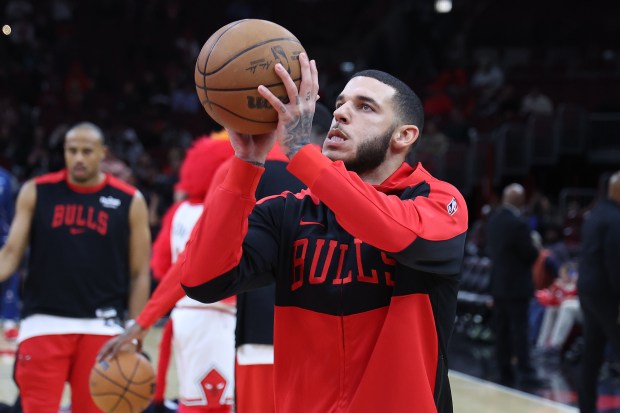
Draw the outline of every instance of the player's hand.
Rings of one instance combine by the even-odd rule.
[[[263,85],[259,86],[258,91],[272,106],[278,113],[278,124],[276,130],[276,135],[279,145],[290,160],[299,149],[310,142],[312,122],[319,90],[318,73],[315,60],[309,60],[307,53],[300,53],[299,58],[301,73],[301,80],[299,90],[290,75],[280,63],[276,64],[275,71],[282,81],[286,90],[289,99],[288,103],[283,103],[267,88]]]
[[[271,133],[256,135],[240,134],[231,130],[227,130],[230,142],[235,152],[235,156],[243,160],[250,162],[255,162],[264,164],[268,154],[275,143],[275,134]]]
[[[147,331],[137,323],[135,323],[121,334],[108,340],[101,348],[97,356],[97,362],[107,359],[115,358],[120,351],[141,351],[141,343]]]

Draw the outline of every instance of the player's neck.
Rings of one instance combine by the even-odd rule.
[[[93,187],[100,185],[105,179],[105,174],[102,172],[100,172],[92,178],[84,181],[78,181],[74,180],[70,174],[67,175],[67,181],[73,186],[84,188]]]
[[[365,182],[374,185],[379,185],[386,181],[402,164],[402,161],[397,160],[394,158],[392,159],[387,159],[380,165],[376,168],[372,170],[361,173],[359,173],[360,178]]]

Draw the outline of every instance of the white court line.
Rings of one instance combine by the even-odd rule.
[[[459,372],[450,369],[449,374],[450,376],[464,381],[468,381],[490,389],[508,394],[547,406],[554,408],[557,412],[578,413],[579,411],[577,408],[561,403],[553,401],[548,399],[515,389],[504,386]]]

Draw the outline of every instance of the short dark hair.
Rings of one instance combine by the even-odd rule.
[[[395,108],[402,124],[409,124],[417,126],[421,134],[424,124],[424,112],[421,100],[413,90],[405,83],[393,76],[385,72],[377,70],[370,69],[357,72],[350,78],[359,77],[366,77],[373,78],[385,84],[394,88],[396,92],[393,98]]]

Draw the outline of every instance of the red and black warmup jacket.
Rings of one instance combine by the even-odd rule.
[[[307,146],[300,150],[287,168],[308,186],[308,190],[267,198],[256,204],[254,193],[263,169],[235,158],[225,180],[212,196],[186,248],[187,256],[182,268],[182,283],[188,295],[198,300],[210,302],[276,281],[275,329],[274,333],[276,410],[285,413],[452,412],[446,353],[455,315],[458,281],[467,227],[467,207],[461,194],[452,186],[434,178],[419,165],[414,169],[405,163],[381,185],[372,186],[346,170],[341,162],[332,162],[315,147]]]

